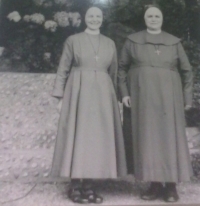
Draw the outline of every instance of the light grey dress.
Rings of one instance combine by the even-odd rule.
[[[117,74],[117,68],[118,70],[116,51],[114,42],[110,39],[100,34],[100,45],[98,55],[99,59],[96,63],[94,50],[93,46],[97,46],[98,39],[93,36],[84,32],[71,36],[66,40],[57,75],[53,92],[53,96],[58,97],[63,97],[63,103],[59,122],[57,138],[54,155],[51,175],[58,176],[76,178],[117,178],[115,177],[126,175],[126,163],[120,114],[114,86],[116,86]]]
[[[128,165],[134,165],[132,171],[137,179],[147,181],[171,182],[188,181],[192,175],[192,171],[189,153],[185,131],[184,104],[192,105],[192,97],[193,77],[191,67],[179,39],[163,31],[161,34],[151,35],[147,31],[143,31],[130,35],[127,39],[123,48],[119,62],[119,84],[121,96],[131,96],[131,117],[128,122],[126,118],[124,123],[129,123],[129,134],[132,135],[128,137],[128,128],[126,124],[126,140],[129,144],[125,146],[130,150],[130,141],[128,141],[128,138],[132,140],[132,153],[127,157],[128,161]],[[154,51],[160,50],[159,55]]]

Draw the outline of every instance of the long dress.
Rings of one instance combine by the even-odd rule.
[[[115,45],[112,40],[101,34],[99,36],[87,34],[85,31],[71,36],[66,40],[59,66],[52,95],[56,97],[63,97],[63,101],[62,106],[53,160],[51,175],[55,177],[86,178],[114,178],[126,175],[126,161],[124,147],[122,128],[119,109],[115,91],[116,85],[118,65]],[[93,46],[98,42],[98,36],[100,43],[99,42],[98,60],[96,60]]]
[[[132,172],[137,179],[145,181],[174,182],[189,181],[192,174],[192,170],[185,131],[184,105],[192,105],[192,95],[193,79],[192,70],[187,57],[181,44],[179,39],[163,31],[159,34],[151,34],[146,31],[142,31],[128,36],[121,53],[119,61],[119,75],[118,73],[120,93],[122,97],[131,96],[131,107],[130,114],[131,118],[129,120],[125,119],[125,123],[128,123],[132,126],[123,125],[130,131],[126,131],[126,135],[129,134],[133,137],[126,137],[128,142],[132,142],[132,154],[130,153],[127,164],[132,166]]]

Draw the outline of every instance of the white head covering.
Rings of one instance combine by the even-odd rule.
[[[162,10],[158,7],[160,6],[153,5],[149,5],[151,6],[147,6],[149,7],[145,10],[144,19],[148,13],[150,10],[150,9],[154,9],[158,11],[161,15],[163,18],[163,15]]]
[[[87,9],[89,10],[86,11],[85,18],[87,16],[88,12],[89,12],[94,9],[95,10],[101,11],[102,15],[103,14],[102,10],[98,7],[97,6],[93,6]]]
[[[93,10],[100,11],[102,14],[103,17],[103,13],[101,9],[95,6],[90,7],[86,12],[85,17],[86,18],[90,11]],[[85,32],[91,34],[99,34],[100,32],[100,30],[99,29],[95,31],[92,31],[87,28],[86,28]]]
[[[145,12],[144,16],[145,22],[147,18],[147,17],[149,14],[150,13],[154,13],[155,15],[155,13],[161,17],[162,22],[163,24],[163,14],[160,8],[157,6],[151,5],[153,6],[148,7]],[[147,28],[147,30],[148,32],[153,34],[157,34],[161,32],[161,27],[160,29],[156,31],[152,31]]]

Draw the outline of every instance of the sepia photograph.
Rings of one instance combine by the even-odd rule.
[[[95,205],[135,206],[142,205],[200,205],[200,10],[200,0],[0,0],[0,206],[38,206]]]

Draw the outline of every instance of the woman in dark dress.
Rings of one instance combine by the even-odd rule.
[[[186,110],[190,108],[192,104],[192,95],[193,79],[192,70],[184,50],[178,38],[161,30],[163,19],[162,11],[156,6],[152,6],[147,9],[144,17],[147,28],[146,30],[133,34],[128,37],[122,50],[119,62],[119,86],[123,103],[131,112],[131,127],[129,132],[132,136],[132,147],[133,153],[132,158],[133,170],[132,172],[138,180],[150,182],[150,187],[146,192],[141,195],[141,199],[150,200],[156,199],[162,196],[166,202],[173,202],[177,201],[179,197],[176,188],[176,183],[184,181],[189,181],[192,174],[190,159],[185,130],[184,106]],[[182,77],[183,86],[181,82]]]
[[[115,178],[126,175],[126,163],[120,114],[115,91],[116,85],[118,65],[117,60],[115,45],[113,41],[100,33],[99,29],[102,23],[103,17],[102,11],[96,7],[92,7],[86,12],[85,19],[87,29],[83,32],[71,36],[66,40],[59,66],[52,96],[60,98],[59,106],[62,106],[53,161],[52,174],[54,176],[70,177],[72,180],[71,188],[69,192],[69,198],[73,201],[79,203],[101,203],[104,199],[96,194],[95,190],[90,185],[90,179],[98,179]]]

